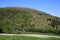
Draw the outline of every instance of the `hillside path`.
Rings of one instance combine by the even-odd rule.
[[[35,37],[46,38],[52,37],[56,38],[60,38],[60,36],[58,36],[46,35],[34,34],[0,34],[1,35],[12,36],[24,36]]]

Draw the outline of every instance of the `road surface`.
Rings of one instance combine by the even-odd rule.
[[[13,36],[24,36],[35,37],[46,38],[52,37],[56,38],[60,38],[60,36],[58,36],[46,35],[34,34],[0,34],[1,35]]]

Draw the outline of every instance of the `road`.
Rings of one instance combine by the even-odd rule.
[[[35,37],[46,38],[52,37],[56,38],[60,38],[60,36],[58,36],[46,35],[34,34],[0,34],[1,35],[13,36],[24,36]]]

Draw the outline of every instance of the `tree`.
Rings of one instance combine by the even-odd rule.
[[[55,33],[58,33],[59,29],[58,30],[59,26],[57,25],[60,25],[60,22],[56,20],[49,18],[47,19],[49,26],[50,24],[53,28],[54,26]]]

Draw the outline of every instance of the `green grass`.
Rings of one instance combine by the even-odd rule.
[[[60,38],[42,38],[32,37],[20,36],[0,36],[0,40],[60,40]]]
[[[35,34],[46,35],[51,35],[56,36],[60,36],[60,34],[51,33],[47,33],[35,32],[23,32],[20,34]]]

